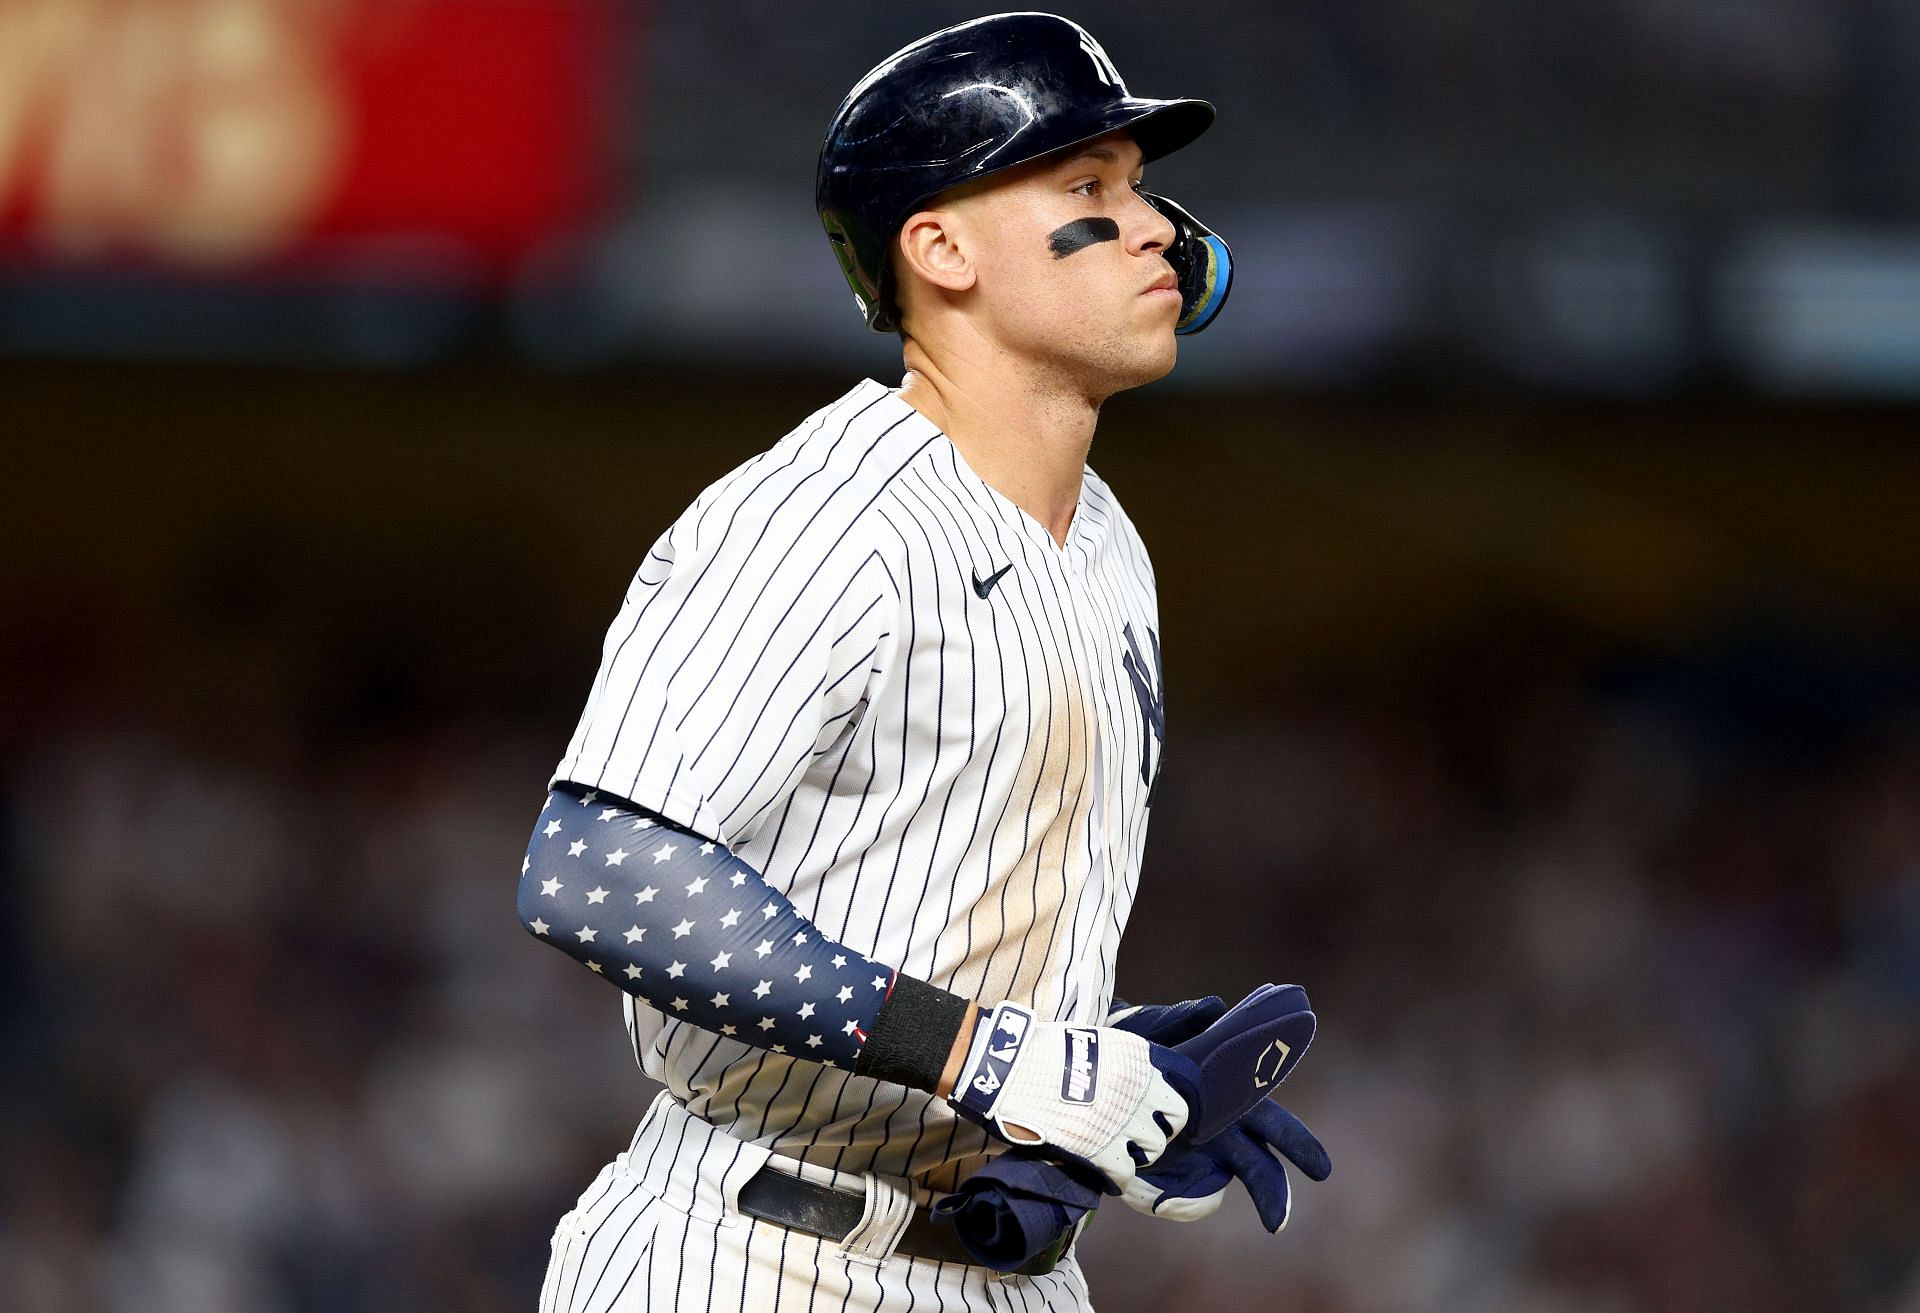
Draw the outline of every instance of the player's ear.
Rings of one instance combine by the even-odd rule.
[[[900,273],[910,272],[920,279],[947,292],[961,292],[972,288],[977,276],[963,220],[953,209],[930,209],[916,212],[905,221],[896,241]]]

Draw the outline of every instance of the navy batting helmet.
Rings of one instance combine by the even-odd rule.
[[[884,332],[899,327],[888,263],[888,246],[906,219],[939,192],[1114,131],[1127,129],[1149,162],[1191,142],[1213,122],[1214,108],[1205,100],[1132,97],[1106,53],[1085,29],[1067,19],[1043,13],[1012,13],[981,18],[928,35],[884,60],[853,87],[833,117],[822,146],[815,196],[823,224],[869,327]],[[1175,203],[1147,193],[1142,195],[1175,224],[1176,238],[1165,253],[1179,280],[1183,303],[1176,332],[1195,333],[1210,323],[1226,299],[1232,262],[1226,244]]]

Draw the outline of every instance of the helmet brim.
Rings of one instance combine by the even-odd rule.
[[[1112,116],[1115,121],[1094,135],[1117,129],[1126,129],[1142,150],[1144,163],[1157,160],[1193,142],[1209,128],[1217,115],[1211,102],[1198,99],[1153,100],[1130,98],[1115,105]]]

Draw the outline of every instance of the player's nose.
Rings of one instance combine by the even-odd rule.
[[[1137,190],[1132,193],[1132,203],[1128,208],[1128,225],[1129,249],[1135,253],[1165,252],[1175,240],[1176,232],[1172,221],[1152,205]]]

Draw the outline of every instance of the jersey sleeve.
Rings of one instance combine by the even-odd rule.
[[[808,765],[858,725],[870,682],[882,668],[898,602],[889,568],[862,525],[817,487],[823,475],[798,473],[766,457],[772,471],[744,467],[696,501],[647,554],[605,639],[600,668],[568,749],[552,778],[607,790],[732,847],[744,843],[794,786]]]

